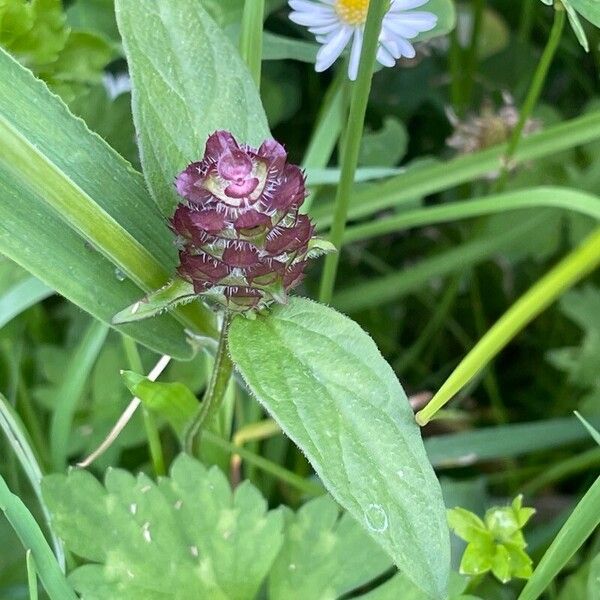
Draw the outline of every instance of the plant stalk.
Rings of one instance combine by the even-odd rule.
[[[517,124],[510,137],[505,155],[502,160],[501,172],[494,191],[501,191],[506,185],[511,164],[521,138],[526,122],[530,117],[538,101],[544,86],[551,64],[559,45],[565,21],[565,10],[559,2],[554,4],[554,20],[550,34],[528,90]]]
[[[596,268],[600,263],[600,226],[576,249],[566,257],[531,288],[503,315],[466,356],[449,377],[427,406],[416,415],[417,422],[422,426],[428,423],[438,411],[499,353],[515,336],[519,332],[564,292]]]
[[[353,86],[347,127],[342,140],[343,149],[341,159],[341,175],[336,194],[334,216],[329,239],[339,249],[342,243],[345,229],[350,198],[354,184],[355,172],[357,167],[367,105],[370,92],[380,32],[385,11],[389,4],[388,0],[372,0],[369,5],[357,79]],[[339,252],[330,254],[326,257],[319,295],[321,303],[329,303],[332,297],[339,261]]]
[[[193,455],[195,450],[196,440],[203,427],[217,411],[222,404],[233,369],[233,365],[227,349],[227,339],[229,327],[231,320],[231,313],[225,312],[212,373],[198,414],[189,426],[185,436],[184,448],[187,453]]]

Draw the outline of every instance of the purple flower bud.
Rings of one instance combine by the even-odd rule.
[[[309,256],[309,248],[314,230],[309,218],[297,213],[306,196],[305,176],[297,166],[287,163],[287,155],[283,146],[274,140],[267,140],[257,149],[239,144],[231,134],[225,131],[217,131],[207,140],[204,158],[190,165],[176,177],[175,187],[184,200],[178,206],[170,222],[181,243],[179,275],[193,284],[196,293],[218,305],[240,312],[259,309],[275,301],[285,301],[286,294],[302,280]]]

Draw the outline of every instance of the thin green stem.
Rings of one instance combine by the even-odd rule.
[[[237,454],[249,463],[264,471],[307,494],[313,496],[319,496],[326,493],[325,489],[319,484],[301,477],[296,474],[241,446],[236,445],[207,430],[203,434],[207,440],[233,455]]]
[[[382,21],[386,9],[389,5],[388,0],[371,0],[369,7],[357,80],[353,86],[348,123],[343,139],[343,146],[340,182],[338,186],[335,201],[334,218],[330,235],[330,240],[336,247],[341,248],[347,217],[350,198],[354,184],[355,173],[357,166],[360,147],[364,126],[364,122],[371,85]],[[320,300],[325,303],[330,302],[333,293],[339,260],[339,252],[328,255],[325,262],[320,291]]]
[[[472,0],[473,23],[469,48],[467,50],[465,64],[464,91],[463,96],[466,107],[470,104],[478,63],[478,54],[480,38],[482,27],[485,4],[485,0]]]
[[[240,45],[240,52],[258,88],[260,89],[262,58],[263,34],[263,25],[265,5],[265,0],[245,0],[241,26]]]
[[[523,0],[518,32],[518,38],[521,43],[526,44],[529,40],[529,39],[533,25],[534,9],[538,2],[538,0]]]
[[[212,373],[202,403],[200,411],[186,432],[184,446],[187,453],[194,455],[196,439],[203,427],[219,408],[224,398],[233,369],[233,365],[227,349],[227,339],[231,316],[227,311],[224,316]]]
[[[155,473],[158,477],[166,474],[166,465],[162,448],[159,431],[153,415],[142,405],[142,413],[149,451]],[[143,374],[143,365],[137,347],[136,342],[130,337],[123,335],[122,340],[123,347],[131,370],[139,374]]]
[[[421,426],[427,424],[437,412],[500,352],[515,336],[519,332],[565,291],[571,287],[596,268],[600,263],[600,228],[597,228],[588,238],[541,279],[520,298],[483,337],[461,362],[442,386],[429,404],[416,415],[417,421]]]
[[[503,161],[501,173],[496,185],[496,191],[500,191],[505,187],[512,161],[522,136],[525,125],[537,104],[545,83],[551,64],[559,45],[565,21],[565,11],[561,3],[556,3],[555,8],[553,25],[547,42],[528,90],[525,101],[521,110],[517,124],[511,135]]]
[[[450,34],[450,49],[448,54],[449,68],[451,76],[450,93],[452,106],[458,115],[462,115],[464,110],[463,91],[462,87],[463,71],[463,54],[455,28]]]

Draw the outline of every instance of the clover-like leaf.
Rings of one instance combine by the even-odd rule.
[[[302,600],[306,598],[332,599],[337,598],[374,579],[391,567],[391,560],[365,532],[349,514],[340,515],[340,509],[330,497],[324,496],[306,504],[296,513],[286,509],[285,540],[281,551],[273,566],[269,579],[269,600]]]
[[[468,542],[461,561],[460,570],[461,574],[476,575],[491,571],[495,577],[504,583],[515,577],[528,579],[532,573],[532,562],[525,550],[527,545],[522,530],[536,510],[522,506],[522,496],[518,495],[508,507],[492,507],[487,511],[483,520],[471,512],[461,508],[455,508],[448,511],[448,518],[450,526],[458,536]]]
[[[74,471],[66,475],[51,475],[43,480],[43,493],[57,531],[70,551],[89,562],[73,571],[69,579],[84,600],[106,600],[111,599],[144,600],[167,597],[177,600],[200,598],[245,600],[255,597],[281,546],[283,519],[280,511],[267,511],[266,501],[250,483],[242,483],[233,494],[223,473],[216,468],[208,470],[190,457],[180,456],[173,465],[170,478],[161,478],[157,484],[144,475],[135,477],[123,470],[107,471],[104,487],[88,472]]]

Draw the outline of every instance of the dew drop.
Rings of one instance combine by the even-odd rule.
[[[367,527],[374,532],[381,533],[387,530],[388,526],[388,516],[382,507],[378,504],[372,503],[367,508],[365,512],[365,519]]]
[[[298,568],[297,567],[294,563],[290,563],[288,567],[288,568],[290,571],[294,571]]]
[[[125,281],[126,277],[125,273],[118,268],[115,268],[115,271],[114,271],[116,279],[119,281]]]
[[[404,470],[400,469],[396,472],[399,478],[404,478],[405,475]]]

